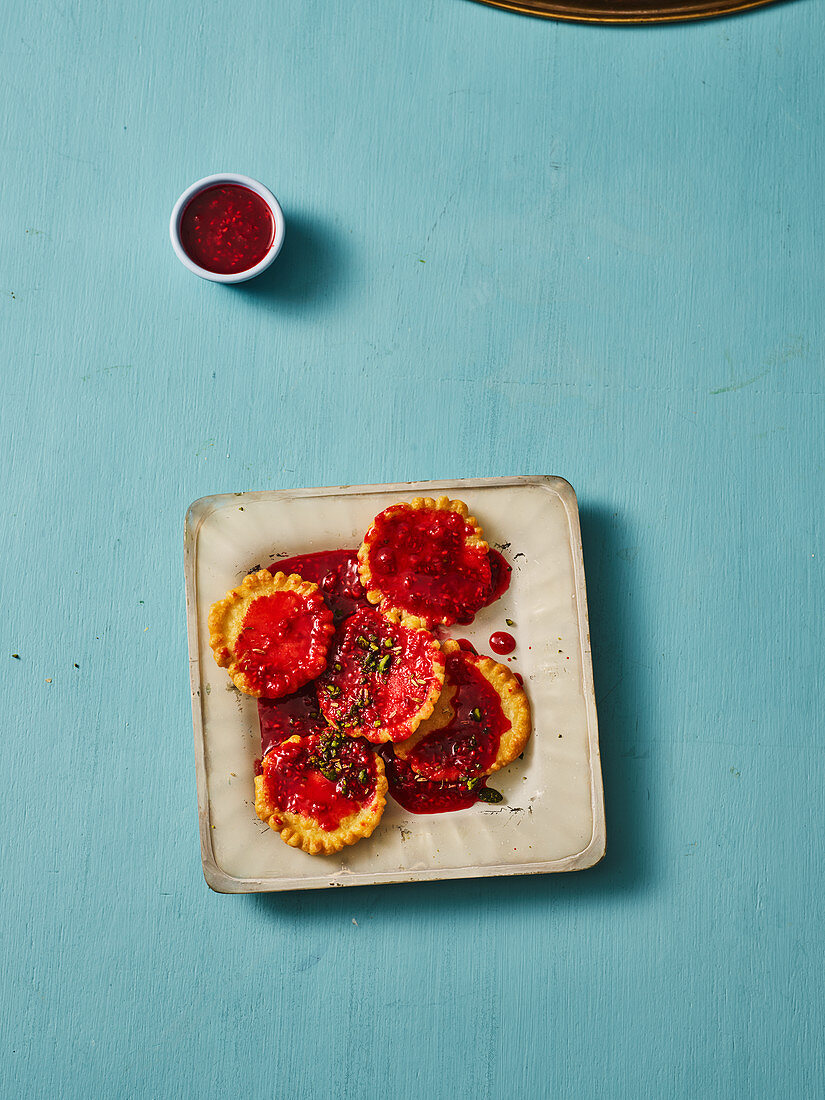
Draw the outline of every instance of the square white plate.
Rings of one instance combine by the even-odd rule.
[[[186,594],[202,860],[206,883],[218,892],[235,893],[576,870],[591,867],[605,851],[604,809],[578,509],[573,488],[561,478],[529,476],[512,478],[257,492],[209,496],[192,504],[185,523]],[[512,618],[517,645],[509,666],[522,674],[533,712],[533,734],[522,758],[496,774],[492,783],[505,797],[499,806],[482,803],[452,814],[411,815],[391,799],[373,836],[333,856],[311,856],[288,846],[254,814],[253,776],[260,745],[256,701],[239,693],[213,659],[207,630],[208,608],[253,569],[271,564],[276,558],[326,549],[357,548],[373,517],[390,503],[422,495],[446,495],[464,500],[482,528],[489,544],[502,549],[513,570],[510,587],[501,599],[478,614],[471,626],[448,628],[448,635],[470,638],[480,653],[490,653],[488,637]]]

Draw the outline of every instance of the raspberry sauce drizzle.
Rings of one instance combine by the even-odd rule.
[[[488,551],[491,574],[490,588],[482,606],[489,606],[501,597],[508,590],[511,580],[512,568],[501,552],[491,547]]]
[[[295,735],[306,737],[329,729],[319,711],[314,680],[293,694],[276,699],[258,698],[258,711],[261,734],[261,753],[264,757],[274,746]]]
[[[499,695],[479,670],[472,656],[460,651],[447,656],[444,690],[451,689],[449,703],[453,714],[447,725],[425,735],[415,746],[406,758],[413,770],[428,779],[452,782],[475,778],[487,772],[496,760],[502,734],[512,726],[502,709]]]
[[[373,608],[360,610],[339,627],[331,647],[326,671],[318,681],[317,691],[320,709],[327,721],[343,729],[360,730],[363,736],[375,741],[399,740],[409,736],[409,724],[440,681],[444,659],[429,633],[390,622]]]
[[[358,575],[357,551],[341,549],[322,551],[279,559],[267,568],[271,572],[296,573],[306,580],[318,584],[326,604],[332,612],[334,623],[340,623],[360,607],[370,608]],[[303,737],[328,729],[327,723],[319,711],[314,680],[291,695],[276,699],[262,698],[258,700],[258,711],[261,731],[262,755],[266,755],[273,746],[296,734]]]
[[[317,583],[338,625],[361,608],[371,608],[358,575],[357,550],[336,549],[279,559],[267,568],[272,572],[297,573],[305,579]],[[396,758],[391,743],[377,748],[384,759],[390,792],[398,803],[411,813],[421,814],[457,811],[471,806],[480,800],[485,800],[486,779],[477,779],[475,788],[469,790],[466,779],[461,783],[427,779],[417,774],[408,763]],[[293,694],[279,699],[258,699],[262,741],[262,756],[266,756],[272,748],[294,734],[306,737],[328,729],[317,703],[315,682],[311,682]],[[509,587],[512,569],[500,552],[491,547],[488,553],[490,580],[477,607],[467,607],[467,622],[471,621],[475,611],[496,601]],[[461,648],[474,655],[475,647],[465,639],[460,639]]]
[[[359,811],[372,797],[375,791],[377,771],[373,754],[364,742],[346,738],[335,744],[330,738],[316,735],[297,741],[287,741],[273,747],[263,759],[261,766],[265,790],[269,803],[278,809],[313,819],[326,831],[336,830],[343,819]]]
[[[291,692],[314,677],[323,666],[332,628],[330,613],[320,599],[300,595],[291,591],[278,591],[254,599],[249,606],[235,644],[238,665],[252,685],[264,696],[277,697]]]
[[[361,607],[370,607],[358,573],[357,550],[339,549],[322,551],[280,559],[268,567],[270,572],[298,573],[303,579],[318,584],[326,602],[332,611],[336,624],[352,614]]]
[[[516,647],[516,643],[515,639],[509,632],[503,631],[497,631],[492,634],[489,639],[490,648],[498,655],[506,655],[512,653]]]
[[[466,542],[476,534],[459,513],[447,510],[413,509],[403,506],[391,506],[377,516],[366,538],[368,564],[375,587],[383,593],[386,605],[401,608],[431,623],[469,623],[491,593],[491,567],[487,549]]]
[[[385,763],[386,774],[390,795],[408,812],[416,814],[445,813],[468,808],[478,801],[499,802],[501,796],[486,798],[485,791],[493,793],[486,785],[486,779],[480,779],[471,790],[467,782],[455,783],[426,779],[414,772],[407,762],[396,757],[390,744],[382,745],[380,751]]]

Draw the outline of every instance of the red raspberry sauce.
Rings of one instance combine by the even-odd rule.
[[[369,802],[375,791],[377,771],[373,754],[364,742],[344,737],[335,749],[325,753],[322,746],[330,740],[316,735],[297,741],[289,741],[273,747],[261,762],[265,789],[270,803],[279,809],[313,819],[326,831],[336,830],[344,818],[356,812]]]
[[[275,233],[275,222],[269,206],[256,192],[239,184],[225,183],[209,187],[195,194],[185,207],[180,222],[180,239],[184,250],[193,262],[208,271],[220,274],[231,274],[250,270],[263,260],[272,245]]]
[[[477,801],[477,792],[469,790],[466,783],[453,784],[436,781],[428,781],[414,772],[408,763],[395,757],[390,746],[384,746],[383,751],[390,795],[407,811],[419,814],[448,812],[468,808]]]
[[[343,729],[356,729],[370,740],[384,741],[388,732],[391,740],[400,740],[409,735],[408,721],[418,712],[436,680],[435,669],[443,666],[444,656],[432,646],[432,637],[428,632],[410,629],[388,621],[374,609],[359,611],[338,628],[328,659],[326,671],[318,682],[318,698],[321,711],[327,720]]]
[[[446,663],[445,684],[454,685],[457,689],[450,704],[455,713],[447,726],[429,733],[418,743],[406,759],[415,772],[429,779],[451,781],[472,778],[486,773],[497,757],[501,737],[511,726],[502,709],[499,695],[477,668],[476,659],[464,652],[449,654]]]
[[[484,601],[484,606],[488,606],[500,598],[509,587],[512,573],[512,568],[501,553],[494,548],[490,548],[488,552],[491,571],[491,580],[490,589]]]
[[[310,682],[296,692],[278,699],[258,698],[258,707],[261,735],[261,753],[264,757],[272,747],[295,735],[303,737],[328,730],[328,726],[319,711],[314,682]]]
[[[516,644],[515,638],[509,633],[505,631],[499,631],[492,634],[489,639],[490,648],[497,654],[502,655],[506,655],[514,651]]]
[[[467,545],[466,539],[475,533],[459,513],[446,510],[413,509],[402,505],[392,505],[378,515],[366,537],[369,566],[375,587],[383,593],[386,605],[400,608],[421,617],[430,623],[469,623],[491,595],[492,578],[489,556],[485,549]]]
[[[357,550],[327,550],[278,560],[268,567],[270,572],[297,573],[305,580],[318,584],[326,603],[332,611],[336,623],[351,615],[360,607],[370,607],[358,574]]]
[[[270,572],[297,573],[305,579],[318,584],[336,622],[340,622],[362,608],[370,608],[358,575],[357,551],[341,549],[321,551],[278,560],[269,567]],[[391,745],[384,745],[380,750],[385,759],[391,793],[404,808],[413,813],[436,813],[460,810],[474,804],[487,783],[483,780],[470,792],[465,782],[457,783],[425,779],[412,770],[409,764],[395,758]],[[274,747],[295,734],[307,738],[328,728],[319,708],[316,696],[316,684],[312,682],[290,695],[277,699],[259,699],[258,706],[261,728],[262,756],[266,757]],[[480,606],[491,604],[505,592],[510,584],[511,568],[500,552],[491,548],[489,552],[490,582]],[[476,653],[470,641],[461,639],[460,644],[467,652]]]
[[[291,591],[280,591],[254,599],[249,607],[235,645],[237,663],[246,675],[253,687],[266,697],[275,698],[292,692],[318,674],[323,667],[333,628],[331,613],[319,596],[301,596]]]
[[[391,745],[384,745],[380,750],[385,762],[386,774],[391,795],[408,812],[419,814],[444,813],[468,808],[479,800],[496,802],[501,801],[500,795],[492,799],[485,798],[486,780],[481,778],[471,791],[466,782],[454,783],[427,779],[416,774],[408,763],[397,758]]]

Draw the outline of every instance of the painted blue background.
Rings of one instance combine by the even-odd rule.
[[[798,0],[740,17],[685,26],[627,30],[539,22],[458,0],[257,0],[239,5],[53,1],[0,7],[2,470],[2,966],[0,1092],[9,1097],[546,1097],[804,1097],[822,1095],[822,797],[823,253],[825,4]],[[212,895],[201,879],[181,572],[184,508],[201,494],[248,489],[519,473],[558,473],[574,483],[582,510],[607,807],[608,856],[597,869],[575,875],[259,897]],[[263,179],[282,200],[288,241],[272,272],[245,288],[210,286],[187,273],[170,250],[166,224],[175,197],[198,176],[231,168]]]

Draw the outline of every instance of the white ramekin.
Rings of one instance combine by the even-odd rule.
[[[210,175],[195,182],[182,193],[173,208],[169,227],[172,246],[179,260],[190,271],[204,279],[218,283],[233,284],[246,281],[258,275],[268,268],[280,252],[285,237],[285,222],[281,207],[274,195],[258,181],[244,175],[228,172]],[[252,190],[266,202],[272,212],[275,228],[272,244],[263,259],[252,268],[239,272],[223,274],[210,271],[193,262],[183,248],[180,237],[180,223],[183,211],[194,195],[209,187],[224,183],[236,184]]]

